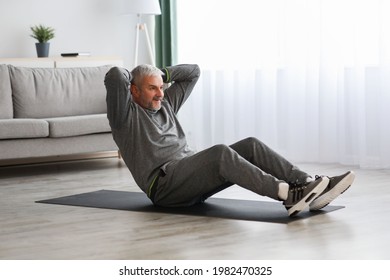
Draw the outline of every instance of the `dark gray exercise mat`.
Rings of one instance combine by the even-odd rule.
[[[66,205],[121,210],[132,211],[190,215],[201,216],[254,221],[280,223],[287,223],[298,220],[344,208],[343,206],[328,206],[318,211],[313,212],[307,211],[302,211],[299,215],[289,218],[285,208],[281,202],[258,201],[217,198],[209,198],[204,203],[189,207],[172,208],[158,207],[154,206],[144,193],[140,192],[134,192],[107,190],[101,190],[92,192],[73,195],[51,199],[36,201],[38,203]]]

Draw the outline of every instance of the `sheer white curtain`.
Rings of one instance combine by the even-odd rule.
[[[249,136],[255,136],[291,160],[297,162],[333,162],[355,165],[365,168],[390,168],[390,0],[243,0],[237,1],[223,0],[177,0],[178,20],[179,63],[198,63],[202,71],[201,79],[180,115],[191,145],[199,150],[217,143],[229,144]]]

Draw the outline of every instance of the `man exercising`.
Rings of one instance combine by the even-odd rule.
[[[290,216],[294,216],[305,209],[316,210],[323,208],[348,188],[353,182],[355,174],[351,171],[336,177],[317,176],[313,178],[308,174],[292,164],[256,138],[247,138],[231,145],[216,145],[197,153],[188,147],[185,135],[176,115],[190,95],[200,75],[199,66],[185,64],[160,69],[149,65],[139,65],[131,71],[116,67],[110,69],[105,78],[105,84],[107,91],[107,114],[114,139],[126,164],[139,187],[145,192],[155,205],[167,207],[190,206],[204,201],[214,194],[234,184],[261,195],[283,202]],[[164,91],[164,83],[169,85]]]

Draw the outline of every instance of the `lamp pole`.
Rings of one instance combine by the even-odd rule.
[[[152,65],[155,65],[155,59],[153,55],[154,51],[153,53],[152,45],[151,43],[149,34],[146,23],[141,23],[141,14],[137,14],[138,20],[136,27],[135,52],[134,63],[135,65],[134,66],[136,67],[138,63],[139,40],[139,35],[140,31],[141,31],[145,32],[148,50],[150,60]]]

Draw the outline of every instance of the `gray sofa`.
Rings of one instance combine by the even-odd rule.
[[[14,159],[39,159],[45,157],[58,157],[66,155],[75,155],[108,151],[118,151],[117,147],[113,140],[106,115],[106,93],[104,85],[104,77],[111,66],[72,68],[26,68],[0,64],[0,164]]]

